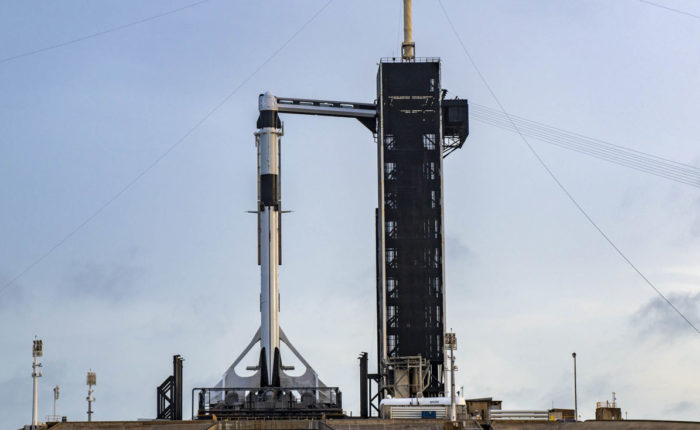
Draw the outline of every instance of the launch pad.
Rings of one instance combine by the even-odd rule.
[[[281,144],[284,128],[278,113],[286,113],[356,118],[373,133],[378,149],[378,176],[379,198],[376,220],[378,346],[377,403],[384,398],[440,397],[445,395],[444,374],[444,252],[442,196],[443,158],[463,144],[468,134],[468,105],[466,99],[443,100],[447,91],[440,88],[440,59],[414,59],[410,61],[383,59],[378,70],[377,104],[289,98],[278,98],[269,92],[259,95],[259,115],[255,137],[258,159],[258,202],[256,212],[258,219],[258,259],[261,275],[260,311],[262,324],[249,344],[213,388],[197,388],[198,417],[221,416],[236,418],[282,416],[292,417],[342,415],[342,397],[338,388],[326,386],[281,330],[278,317],[279,309],[278,267],[281,263],[282,247]],[[279,352],[282,341],[305,367],[300,376],[290,376]],[[260,348],[258,362],[245,368],[256,373],[245,377],[236,370],[244,358],[257,344]]]
[[[378,180],[378,203],[376,211],[376,288],[378,371],[370,378],[377,386],[375,397],[361,393],[363,418],[372,415],[368,403],[379,413],[382,399],[435,397],[445,399],[445,313],[443,191],[443,159],[464,144],[468,134],[468,102],[463,99],[448,100],[441,84],[441,64],[438,58],[416,58],[411,32],[410,1],[405,1],[405,38],[400,59],[381,59],[377,74],[377,95],[373,103],[277,97],[269,92],[259,95],[257,129],[254,134],[257,151],[258,199],[256,211],[258,229],[258,263],[260,267],[260,301],[261,325],[249,344],[229,368],[215,387],[193,389],[193,402],[197,402],[197,418],[306,417],[342,416],[342,395],[338,388],[326,386],[280,328],[278,270],[282,257],[281,139],[285,132],[279,114],[298,114],[355,118],[371,131],[377,146]],[[305,368],[299,376],[291,376],[280,352],[282,342]],[[240,374],[241,361],[258,345],[257,363],[246,363],[245,370],[255,372],[247,376]],[[360,386],[367,391],[369,374],[364,372]]]
[[[182,357],[173,356],[173,373],[157,389],[157,419],[133,422],[51,422],[46,425],[60,430],[83,429],[147,429],[162,428],[202,430],[253,429],[386,430],[539,429],[547,426],[584,428],[699,429],[700,423],[645,421],[623,421],[613,398],[612,406],[602,408],[612,416],[599,419],[615,421],[577,423],[578,411],[568,409],[501,411],[501,402],[491,398],[459,399],[459,410],[455,402],[454,373],[450,378],[452,389],[447,384],[448,369],[454,372],[454,355],[448,360],[446,351],[456,349],[455,333],[446,333],[444,197],[443,176],[445,158],[464,145],[469,133],[468,100],[448,97],[442,86],[440,58],[415,58],[415,47],[410,34],[410,0],[404,0],[406,34],[400,58],[384,58],[378,63],[376,97],[372,103],[280,97],[268,92],[259,95],[255,140],[257,155],[257,204],[255,210],[258,238],[257,255],[260,268],[260,326],[246,347],[224,373],[216,386],[191,388],[191,421],[183,422],[182,397]],[[285,131],[280,113],[355,118],[371,132],[377,149],[377,180],[378,200],[375,215],[377,373],[369,373],[367,352],[360,355],[360,417],[347,416],[343,409],[343,397],[339,387],[326,385],[281,328],[279,318],[280,300],[278,267],[282,264],[282,215],[281,141]],[[41,340],[34,346],[34,413],[32,430],[37,424],[36,394]],[[91,416],[91,388],[88,395],[88,421]],[[294,360],[302,370],[287,365]],[[282,355],[282,343],[291,355]]]

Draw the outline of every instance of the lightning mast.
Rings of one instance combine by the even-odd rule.
[[[42,373],[38,369],[43,365],[40,363],[38,363],[38,357],[43,356],[43,341],[35,337],[35,340],[33,342],[33,363],[32,367],[33,371],[32,373],[33,383],[33,397],[32,420],[32,426],[38,426],[38,378],[42,377]]]
[[[402,59],[408,61],[415,59],[415,43],[412,39],[412,0],[403,0],[404,12],[403,16],[404,20],[404,40],[402,44]]]
[[[57,419],[56,410],[56,403],[59,398],[60,390],[59,386],[57,384],[53,389],[54,396],[53,403],[53,418],[56,419]]]
[[[88,422],[92,422],[92,416],[93,412],[92,407],[92,403],[96,400],[93,396],[93,388],[96,384],[96,373],[91,371],[87,371],[86,385],[89,387],[88,392],[86,399],[88,403],[88,409],[87,414],[88,418]]]

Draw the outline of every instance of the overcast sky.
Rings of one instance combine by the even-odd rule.
[[[51,413],[52,386],[62,386],[57,412],[73,420],[86,419],[86,370],[97,371],[95,420],[118,420],[154,417],[155,387],[171,373],[172,354],[184,355],[185,415],[190,416],[190,388],[214,385],[259,327],[255,216],[256,182],[255,125],[258,93],[268,90],[283,96],[371,102],[376,98],[376,62],[399,53],[400,1],[335,1],[266,63],[327,1],[210,1],[160,18],[55,49],[0,62],[0,288],[28,270],[0,293],[0,427],[17,428],[31,421],[31,342],[35,334],[44,340],[43,375],[39,382],[40,418]],[[444,162],[447,320],[459,338],[458,382],[468,397],[494,396],[508,409],[573,408],[573,350],[578,353],[579,411],[584,419],[594,418],[596,401],[610,400],[613,390],[629,418],[700,420],[700,338],[613,250],[564,195],[515,134],[474,121],[467,144]],[[504,107],[512,114],[700,167],[700,20],[634,0],[443,1],[467,48]],[[282,157],[283,203],[294,213],[284,216],[284,258],[280,273],[282,328],[327,385],[341,386],[345,408],[358,414],[358,352],[370,351],[372,371],[376,362],[374,212],[376,205],[376,151],[371,134],[355,120],[286,115]],[[700,189],[635,171],[532,140],[533,145],[580,204],[630,259],[696,326],[700,324]],[[184,1],[14,1],[0,2],[0,57],[8,58],[126,24],[192,3]],[[414,34],[417,56],[439,56],[443,62],[443,88],[476,104],[498,107],[462,51],[436,1],[414,1]],[[661,4],[700,15],[700,4],[689,0],[657,0]],[[241,84],[240,89],[191,133],[187,133]],[[138,176],[184,136],[184,140],[143,176]]]

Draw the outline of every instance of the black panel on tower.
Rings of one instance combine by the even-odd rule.
[[[429,380],[424,381],[420,390],[424,396],[437,396],[444,392],[443,377],[444,295],[442,185],[443,137],[440,79],[440,63],[438,59],[407,61],[384,60],[380,63],[378,75],[378,104],[379,198],[377,259],[378,263],[379,366],[387,376],[385,386],[398,385],[398,372],[389,369],[391,358],[419,356],[429,361]],[[393,392],[392,396],[417,395],[413,387],[421,387],[416,383],[409,383],[405,393]],[[416,378],[408,372],[406,378]]]

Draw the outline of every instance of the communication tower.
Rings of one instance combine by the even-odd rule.
[[[38,357],[43,357],[43,341],[35,337],[33,344],[32,354],[33,356],[32,374],[33,382],[33,396],[32,419],[32,426],[38,426],[38,378],[42,377],[42,373],[38,369],[43,366],[38,361]]]
[[[87,414],[88,418],[88,422],[92,422],[92,416],[93,412],[92,407],[92,403],[96,400],[93,396],[93,388],[96,384],[96,373],[88,370],[86,380],[86,385],[89,387],[88,392],[86,399],[88,403],[88,409]]]

